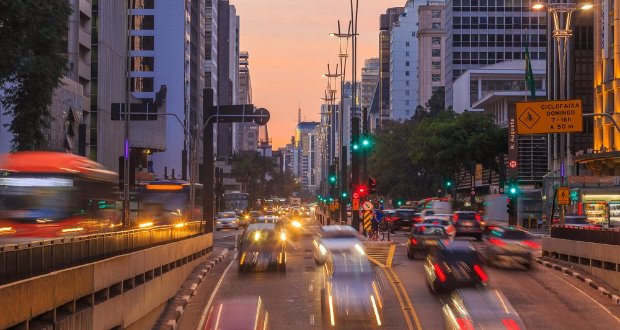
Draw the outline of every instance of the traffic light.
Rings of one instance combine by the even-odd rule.
[[[328,178],[328,182],[330,186],[336,185],[338,181],[337,176],[335,165],[330,165],[329,170]]]
[[[373,139],[369,135],[365,135],[360,138],[360,143],[361,147],[365,149],[369,149],[372,147],[373,143]]]
[[[348,197],[348,193],[345,191],[343,191],[341,195],[342,198],[345,199]]]
[[[375,194],[376,192],[376,190],[377,180],[373,178],[368,178],[368,186],[369,194]]]
[[[512,198],[516,197],[518,194],[518,184],[516,180],[514,179],[510,179],[508,183],[508,187],[507,191],[509,195]]]
[[[368,194],[368,188],[364,185],[359,185],[356,190],[357,192],[360,196],[364,196]]]
[[[515,198],[508,197],[506,202],[507,204],[507,213],[510,214],[514,214],[515,208]]]
[[[337,178],[336,174],[330,174],[329,177],[329,184],[332,185],[336,184],[337,182]]]
[[[357,151],[359,150],[359,146],[358,143],[353,143],[352,145],[352,149],[353,151]]]
[[[445,182],[445,185],[448,190],[449,189],[452,187],[452,181],[448,180]]]

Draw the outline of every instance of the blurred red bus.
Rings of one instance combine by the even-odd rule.
[[[0,239],[7,236],[18,237],[45,237],[72,236],[112,230],[123,226],[117,205],[118,195],[118,177],[116,173],[105,169],[102,165],[83,157],[67,153],[51,152],[17,152],[10,154],[0,155]]]

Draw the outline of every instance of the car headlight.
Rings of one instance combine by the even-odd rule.
[[[286,233],[282,232],[280,234],[280,239],[283,241],[287,240],[286,239]]]
[[[319,250],[321,251],[322,255],[326,255],[327,253],[327,249],[321,244],[319,244]]]
[[[222,221],[217,220],[216,223],[218,224],[222,224]]]
[[[299,221],[295,220],[293,221],[291,222],[293,223],[291,223],[293,227],[300,228],[302,227],[301,223]]]

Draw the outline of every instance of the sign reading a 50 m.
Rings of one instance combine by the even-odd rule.
[[[528,134],[565,133],[574,132],[582,132],[583,128],[583,122],[581,100],[562,100],[560,101],[544,101],[516,103],[517,131],[520,135]]]

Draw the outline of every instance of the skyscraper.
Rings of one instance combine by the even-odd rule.
[[[546,59],[547,33],[546,13],[530,11],[530,1],[524,0],[481,0],[477,1],[463,0],[448,0],[446,4],[446,73],[445,77],[446,91],[446,106],[453,106],[453,82],[466,70],[513,59],[523,59],[525,42],[529,43],[530,59]],[[456,112],[464,109],[455,109]]]
[[[381,122],[389,121],[390,117],[389,109],[390,93],[390,35],[393,24],[397,21],[399,16],[403,13],[404,9],[403,7],[394,7],[386,9],[386,13],[380,16],[379,47],[380,73],[379,86],[379,96],[380,100],[379,107]]]
[[[440,24],[445,21],[445,8],[446,6],[444,1],[428,1],[418,8],[418,20],[419,22],[417,34],[418,42],[418,79],[419,83],[418,90],[418,104],[423,107],[436,91],[445,86],[445,27]]]

